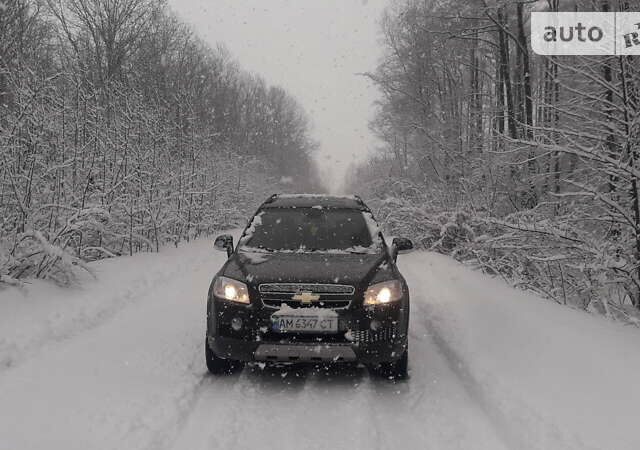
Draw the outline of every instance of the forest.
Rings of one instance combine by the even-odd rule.
[[[390,234],[412,237],[421,248],[442,252],[560,303],[620,318],[636,317],[640,308],[640,214],[638,152],[640,124],[640,64],[635,56],[540,56],[531,51],[529,22],[532,11],[632,11],[640,9],[638,0],[392,0],[379,23],[383,56],[374,70],[363,74],[381,93],[371,127],[381,144],[366,162],[351,165],[344,190],[361,194],[372,206]],[[0,283],[17,284],[26,277],[48,278],[63,284],[73,281],[74,271],[97,259],[153,250],[242,223],[257,202],[275,191],[318,192],[323,190],[313,154],[320,144],[312,139],[310,121],[299,102],[285,91],[242,69],[223,45],[213,47],[202,41],[162,0],[0,0]]]
[[[557,302],[623,319],[635,317],[640,306],[640,205],[638,195],[640,127],[640,64],[637,56],[542,56],[532,53],[529,37],[531,12],[578,11],[592,12],[639,11],[638,1],[608,0],[508,0],[397,0],[386,11],[380,25],[384,55],[375,71],[365,74],[382,92],[371,127],[383,142],[370,159],[349,169],[349,190],[358,191],[376,207],[379,220],[388,224],[390,234],[414,237],[421,247],[449,254],[524,289],[532,290]]]
[[[276,191],[319,191],[320,181],[312,156],[318,144],[310,136],[310,122],[304,110],[285,90],[243,70],[223,46],[211,48],[168,8],[165,0],[0,0],[0,284],[17,284],[26,277],[48,278],[63,284],[73,281],[74,269],[85,268],[88,261],[142,251],[157,251],[162,245],[178,243],[218,229],[240,224],[259,200]]]

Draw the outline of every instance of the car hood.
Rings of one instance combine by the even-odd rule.
[[[241,251],[236,251],[229,260],[224,270],[224,275],[236,279],[249,282],[254,285],[270,282],[297,282],[359,285],[363,283],[369,283],[376,274],[381,271],[389,270],[386,253],[368,254],[293,253],[269,253]]]

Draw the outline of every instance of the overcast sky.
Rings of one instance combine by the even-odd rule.
[[[377,143],[367,127],[373,112],[373,102],[378,95],[374,86],[356,73],[373,70],[379,57],[378,34],[378,21],[388,0],[169,0],[172,7],[182,18],[193,25],[201,37],[211,44],[223,43],[246,70],[260,74],[270,83],[284,87],[300,101],[310,116],[314,126],[314,136],[322,143],[318,157],[322,170],[334,179],[330,183],[334,188],[341,181],[347,166],[355,157],[361,159]]]

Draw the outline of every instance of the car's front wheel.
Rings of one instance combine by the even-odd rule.
[[[242,362],[234,360],[220,358],[211,349],[208,342],[208,338],[205,338],[205,356],[207,368],[209,372],[216,375],[225,374],[231,374],[241,369],[243,366]]]
[[[397,380],[400,380],[408,378],[408,349],[405,349],[402,355],[398,360],[391,362],[385,362],[380,364],[374,368],[375,373],[385,378]]]

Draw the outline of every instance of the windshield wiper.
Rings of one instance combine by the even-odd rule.
[[[276,250],[262,246],[258,246],[257,248],[264,251],[272,253],[276,251]]]

